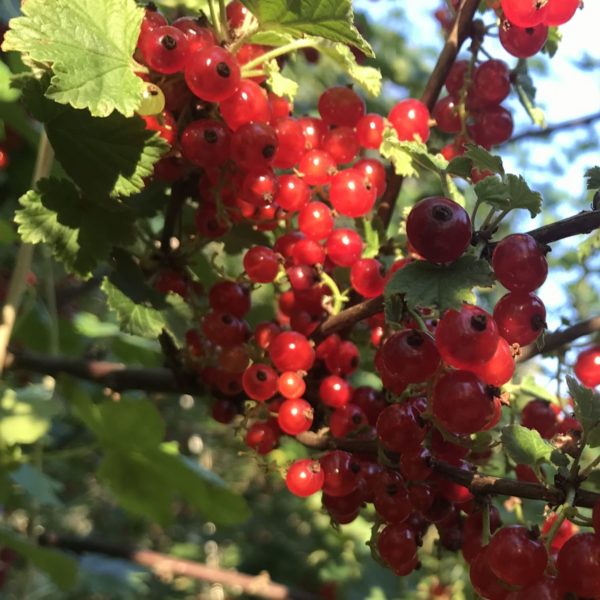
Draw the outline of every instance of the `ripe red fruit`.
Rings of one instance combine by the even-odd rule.
[[[343,267],[349,267],[361,258],[363,243],[359,234],[353,230],[344,228],[340,228],[332,231],[327,240],[326,245],[327,253],[329,258],[335,265]]]
[[[292,398],[284,401],[280,406],[277,419],[281,430],[290,435],[298,435],[309,430],[312,424],[314,412],[312,406],[305,400],[301,398]]]
[[[336,127],[325,134],[322,143],[322,147],[334,160],[339,165],[344,165],[350,163],[356,156],[360,148],[356,135],[353,129],[349,127]]]
[[[473,373],[459,370],[450,372],[440,378],[436,384],[431,399],[431,409],[435,418],[449,431],[456,434],[470,434],[482,431],[495,414],[495,390],[486,387],[482,381]]]
[[[354,404],[347,404],[331,412],[329,419],[329,425],[331,433],[335,438],[344,438],[357,432],[368,424],[366,416],[360,407]]]
[[[566,518],[560,525],[558,530],[554,536],[551,545],[551,551],[559,551],[565,543],[575,534],[575,526]],[[547,536],[558,518],[558,513],[554,513],[545,519],[541,529],[542,536]]]
[[[438,101],[434,107],[432,115],[436,122],[437,127],[442,131],[446,133],[458,133],[461,129],[461,120],[458,111],[458,100],[453,96],[446,96]]]
[[[329,197],[332,207],[342,215],[354,218],[361,217],[365,215],[372,209],[376,199],[376,188],[368,183],[360,172],[355,169],[351,168],[339,172],[332,178],[331,183]]]
[[[257,422],[250,426],[247,432],[245,440],[247,446],[255,450],[257,453],[262,455],[267,454],[276,447],[279,441],[279,434],[277,430],[277,424],[269,422]]]
[[[417,135],[424,144],[429,139],[430,133],[429,123],[430,117],[429,111],[427,107],[423,102],[413,99],[406,99],[398,103],[393,107],[388,115],[388,119],[396,130],[398,137],[401,141],[413,141]]]
[[[298,169],[307,184],[312,185],[324,185],[330,182],[333,175],[336,171],[336,164],[333,158],[328,153],[323,150],[318,149],[314,149],[306,152],[299,161]]]
[[[386,340],[381,350],[383,369],[388,371],[392,376],[403,380],[410,384],[425,382],[434,374],[440,363],[440,358],[434,342],[431,337],[418,330],[406,329],[400,332],[395,333]]]
[[[359,144],[366,149],[379,149],[382,142],[383,134],[385,127],[385,122],[383,117],[377,114],[367,114],[360,119],[356,125],[356,133]]]
[[[144,33],[141,40],[141,48],[144,60],[147,66],[154,71],[163,74],[173,74],[183,69],[188,55],[188,42],[186,37],[182,31],[177,28],[171,26],[165,25],[150,30]]]
[[[511,113],[502,106],[492,106],[483,109],[473,115],[473,121],[468,127],[469,132],[475,142],[480,145],[486,148],[501,144],[509,140],[513,134],[514,125]]]
[[[302,127],[305,140],[305,149],[308,150],[320,148],[322,140],[327,130],[325,123],[321,119],[307,116],[299,119],[299,122]]]
[[[558,423],[557,419],[557,415],[551,404],[546,401],[537,399],[529,402],[523,409],[521,420],[522,425],[528,428],[537,430],[543,438],[550,439],[556,432],[556,428]]]
[[[296,332],[281,332],[271,343],[269,349],[269,353],[271,360],[277,369],[281,371],[309,371],[314,362],[315,356],[314,349],[305,336]]]
[[[541,286],[546,279],[548,272],[548,265],[543,250],[532,236],[525,234],[511,234],[498,243],[494,250],[492,258],[492,264],[496,277],[508,290],[522,292],[532,292]]]
[[[252,122],[241,126],[233,134],[231,140],[231,157],[242,167],[246,169],[259,168],[263,168],[268,166],[272,163],[278,147],[277,135],[274,129],[267,124],[256,122]]]
[[[474,590],[484,598],[491,600],[504,600],[509,596],[509,591],[496,575],[491,571],[488,560],[487,553],[488,546],[484,546],[481,550],[472,560],[470,566],[470,580]]]
[[[274,166],[278,168],[287,169],[294,167],[302,157],[305,151],[305,144],[304,137],[301,125],[297,120],[289,118],[282,118],[277,121],[275,125],[278,141],[278,148],[273,161]]]
[[[579,533],[568,540],[558,553],[557,566],[559,574],[559,582],[562,589],[584,598],[595,598],[600,596],[600,578],[598,574],[600,570],[600,538],[591,533]]]
[[[544,544],[529,530],[525,526],[515,525],[501,528],[494,534],[488,546],[486,555],[491,571],[500,579],[510,585],[521,586],[532,584],[542,578],[548,562],[548,555]]]
[[[497,60],[487,60],[476,68],[473,74],[473,85],[470,93],[476,98],[478,104],[484,106],[492,106],[500,104],[508,95],[510,91],[510,74],[508,66],[503,61]]]
[[[345,496],[353,492],[358,487],[360,468],[360,464],[354,460],[353,456],[347,452],[339,450],[334,450],[325,454],[320,460],[320,464],[325,476],[324,480],[323,489],[324,493],[336,497]]]
[[[221,122],[211,119],[202,119],[190,123],[182,133],[180,142],[183,156],[193,164],[203,167],[215,167],[220,166],[228,160],[230,153],[230,132]]]
[[[353,289],[366,298],[373,298],[382,294],[384,290],[386,282],[385,270],[382,264],[374,258],[369,258],[365,259],[360,259],[351,266],[350,279]]]
[[[529,600],[533,598],[537,600],[564,600],[565,596],[557,578],[546,575],[544,578],[511,594],[508,598],[511,600]]]
[[[600,384],[600,346],[594,346],[583,351],[578,356],[574,368],[575,376],[586,386],[592,388]]]
[[[322,240],[326,238],[331,234],[334,224],[334,220],[329,207],[322,202],[316,201],[308,204],[299,212],[298,221],[299,230],[308,238],[316,240]]]
[[[426,430],[416,410],[411,406],[407,404],[392,404],[383,410],[378,417],[376,425],[377,434],[383,445],[393,451],[402,453],[408,451],[418,448],[425,438]]]
[[[220,281],[213,285],[209,292],[209,303],[212,309],[216,311],[226,311],[239,318],[244,317],[248,312],[251,306],[249,289],[245,286],[232,281]]]
[[[206,337],[214,343],[223,347],[230,347],[240,345],[246,341],[247,331],[247,325],[239,319],[228,313],[214,311],[206,314],[202,323],[202,329]]]
[[[225,424],[231,423],[238,413],[238,409],[236,403],[231,400],[225,398],[221,398],[216,401],[213,406],[211,412],[213,419],[220,423]]]
[[[545,21],[547,5],[537,0],[501,0],[501,5],[505,16],[511,23],[524,28],[533,27]]]
[[[527,293],[511,292],[499,300],[494,309],[494,317],[501,335],[510,344],[516,343],[523,346],[533,343],[539,336],[546,326],[546,310],[543,302],[533,293]]]
[[[259,364],[253,364],[245,370],[242,379],[242,383],[244,391],[250,398],[259,402],[264,402],[274,396],[277,390],[277,375],[275,371],[267,365]]]
[[[375,190],[376,197],[381,197],[385,191],[387,186],[386,173],[385,167],[379,160],[366,158],[358,161],[354,164],[353,169],[361,174],[367,184],[374,188]]]
[[[576,11],[581,5],[581,0],[550,0],[547,5],[544,20],[544,24],[548,26],[559,26],[569,21],[574,15]]]
[[[307,184],[300,178],[295,175],[289,175],[285,174],[279,176],[279,187],[275,202],[282,208],[287,211],[292,212],[298,211],[307,205],[310,199],[310,190]]]
[[[470,370],[486,384],[499,387],[509,382],[513,375],[515,370],[515,363],[509,343],[503,337],[499,337],[498,344],[495,353],[489,360],[483,363],[470,366],[467,370]]]
[[[471,223],[468,213],[455,202],[447,198],[435,196],[427,198],[417,203],[410,212],[407,219],[406,226],[408,240],[419,254],[429,261],[437,263],[449,263],[460,257],[469,246],[471,239]]]
[[[531,28],[521,28],[506,21],[500,26],[499,37],[500,41],[505,50],[517,58],[528,58],[538,53],[544,46],[548,37],[548,27],[541,24]]]
[[[233,93],[220,103],[220,112],[225,122],[231,130],[235,131],[243,125],[253,121],[265,123],[269,121],[271,117],[271,110],[265,90],[256,83],[247,79],[242,79],[237,88]]]
[[[236,91],[241,79],[240,68],[232,55],[226,50],[218,46],[214,46],[195,51],[188,57],[184,71],[186,83],[193,94],[208,102],[221,102],[229,97]]]
[[[318,461],[310,459],[302,459],[294,462],[288,470],[286,477],[286,485],[291,493],[300,497],[307,497],[317,492],[322,489],[324,481],[324,473]]]
[[[190,17],[181,17],[172,22],[172,26],[183,32],[188,42],[188,51],[192,52],[199,49],[217,45],[217,40],[214,33],[210,28],[202,26],[201,19]]]
[[[374,505],[377,512],[387,523],[401,523],[407,520],[412,511],[412,506],[409,498],[408,491],[401,476],[397,472],[391,471],[383,471],[377,478],[374,493]]]
[[[340,126],[354,127],[365,113],[365,105],[363,100],[349,87],[338,86],[328,89],[320,95],[318,102],[318,108],[320,116],[326,124]]]
[[[446,89],[450,95],[458,97],[463,87],[466,73],[469,68],[469,61],[465,60],[458,60],[452,65],[445,82]]]
[[[379,535],[377,542],[379,553],[383,560],[390,565],[393,569],[406,564],[415,557],[417,550],[416,537],[414,532],[408,525],[400,523],[393,523],[385,527]]]
[[[283,397],[288,399],[293,398],[300,398],[304,393],[306,389],[306,385],[302,376],[298,373],[294,371],[286,371],[279,376],[278,383],[278,391]]]
[[[463,368],[485,362],[493,357],[497,347],[499,336],[498,329],[494,320],[491,315],[479,307],[464,303],[460,311],[452,309],[447,311],[437,325],[435,335],[437,348],[443,360],[456,368]]]
[[[351,393],[351,388],[346,380],[336,375],[331,375],[322,379],[319,388],[319,397],[324,404],[332,408],[340,408],[346,405],[350,401]]]
[[[250,280],[256,283],[271,283],[275,278],[279,270],[279,260],[276,253],[272,249],[262,246],[256,246],[249,249],[244,256],[243,261],[244,268]]]

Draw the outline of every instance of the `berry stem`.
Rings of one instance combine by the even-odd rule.
[[[31,269],[34,252],[34,246],[29,244],[22,244],[18,250],[14,269],[11,276],[5,301],[2,310],[2,323],[0,327],[0,375],[2,374],[6,360],[8,347],[19,308],[22,302],[26,286],[27,277]],[[32,179],[32,188],[41,179],[49,175],[54,159],[54,153],[44,130],[39,138],[38,153]]]
[[[222,30],[221,21],[217,13],[217,7],[215,3],[216,0],[208,0],[209,9],[210,15],[210,20],[212,24],[218,39],[220,42],[224,41],[224,35]]]
[[[221,28],[226,42],[229,43],[230,41],[229,25],[228,24],[226,10],[225,0],[219,0],[219,8]]]
[[[342,309],[345,302],[347,302],[347,296],[341,292],[337,284],[333,278],[323,271],[320,273],[321,280],[331,291],[331,295],[333,299],[332,311],[332,315],[336,315],[340,313]]]
[[[271,60],[299,49],[310,47],[314,46],[314,42],[306,39],[299,39],[278,47],[246,63],[242,69],[242,77],[248,77],[248,73],[254,69],[270,61]]]

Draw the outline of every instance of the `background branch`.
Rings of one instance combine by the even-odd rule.
[[[250,595],[271,600],[318,600],[318,596],[311,593],[292,589],[284,585],[272,582],[268,573],[264,572],[255,576],[234,571],[210,567],[204,564],[188,560],[181,559],[151,551],[134,549],[122,545],[110,544],[103,541],[65,536],[50,533],[42,535],[39,541],[41,545],[59,548],[79,554],[88,553],[94,553],[116,558],[124,559],[148,568],[158,575],[164,577],[183,576],[212,583],[217,583],[240,590]]]
[[[585,127],[592,124],[596,121],[600,120],[600,111],[592,114],[574,119],[551,125],[543,129],[538,128],[530,129],[521,132],[512,137],[509,142],[511,143],[520,141],[526,139],[544,138],[549,137],[555,133],[566,130],[581,127]]]

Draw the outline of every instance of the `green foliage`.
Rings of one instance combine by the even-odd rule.
[[[502,429],[501,439],[504,450],[515,463],[529,466],[537,468],[542,463],[549,462],[554,448],[550,443],[543,439],[537,430],[527,428],[520,425],[511,425]]]
[[[262,30],[272,32],[288,34],[296,38],[300,38],[306,35],[318,36],[332,41],[355,45],[366,54],[372,57],[373,53],[369,44],[360,34],[354,25],[354,19],[351,0],[306,0],[302,2],[291,0],[243,0],[243,2],[256,17]]]
[[[474,303],[476,298],[473,287],[491,287],[494,282],[493,272],[488,262],[470,255],[465,255],[449,265],[437,265],[424,261],[416,261],[407,265],[395,273],[387,285],[385,291],[386,303],[391,302],[393,297],[401,294],[409,308],[424,307],[433,307],[440,311],[452,308],[459,309],[464,302]]]
[[[590,447],[595,448],[600,446],[600,394],[589,388],[587,388],[578,383],[574,377],[567,376],[567,382],[570,393],[574,403],[576,417],[580,422],[583,428],[585,438]]]
[[[600,189],[600,167],[596,166],[586,171],[585,176],[587,180],[587,190],[595,190]]]
[[[11,21],[11,28],[5,38],[3,49],[20,52],[25,62],[39,73],[52,69],[51,85],[45,94],[51,99],[62,104],[68,104],[78,109],[88,109],[93,116],[106,117],[116,110],[127,116],[131,116],[140,104],[145,83],[134,73],[143,69],[132,60],[144,11],[131,0],[106,0],[100,3],[93,0],[54,0],[50,16],[46,0],[28,0],[23,7],[23,16]]]
[[[62,484],[31,464],[25,463],[20,465],[18,469],[10,473],[10,479],[31,497],[32,500],[41,505],[45,505],[56,508],[60,508],[64,505],[57,496],[64,488]]]

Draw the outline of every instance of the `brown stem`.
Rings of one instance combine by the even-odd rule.
[[[547,244],[581,234],[588,234],[600,227],[600,210],[585,211],[576,215],[528,232],[532,236],[542,244]],[[324,336],[340,331],[352,326],[356,323],[369,317],[383,309],[383,300],[379,298],[373,298],[342,311],[338,314],[329,318],[316,330],[314,335],[319,339]]]
[[[48,533],[42,536],[39,541],[41,545],[59,548],[80,554],[89,552],[127,560],[148,568],[160,576],[183,576],[202,581],[221,584],[225,586],[235,588],[250,595],[271,600],[318,600],[318,596],[308,592],[292,589],[284,585],[272,582],[268,573],[264,572],[257,575],[250,575],[231,570],[227,570],[208,566],[204,564],[188,560],[181,559],[151,551],[134,549],[121,545],[111,544],[98,540],[78,538]]]
[[[438,99],[448,74],[464,42],[470,34],[472,22],[479,5],[479,0],[463,0],[459,8],[452,28],[435,66],[428,80],[420,100],[432,111]],[[391,168],[388,172],[388,182],[386,190],[377,208],[377,213],[383,224],[385,230],[389,226],[401,188],[403,180],[402,176],[396,175]]]
[[[526,139],[545,138],[550,136],[557,132],[580,127],[584,127],[589,125],[600,119],[600,111],[592,114],[574,119],[551,125],[543,129],[538,128],[525,130],[517,134],[511,138],[510,143],[517,142]]]

